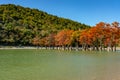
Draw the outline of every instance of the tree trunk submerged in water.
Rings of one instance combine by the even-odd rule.
[[[54,47],[55,46],[47,46],[41,47],[43,46],[39,47],[37,45],[36,49],[48,49],[53,50],[54,49],[58,50],[62,50],[65,51],[63,50],[73,51],[71,50],[79,51],[79,49],[83,51],[109,51],[107,52],[112,51],[114,51],[112,52],[116,51],[116,45],[112,46],[113,45],[109,44],[106,49],[105,45],[103,48],[103,46],[99,46],[91,45],[90,46],[86,44],[82,44],[82,47],[79,47],[79,45],[77,45],[74,47],[70,46],[72,45],[68,46],[64,46],[66,45]]]
[[[65,46],[63,44],[62,48],[63,52],[65,50]]]
[[[79,51],[79,44],[77,42],[76,45],[75,50],[78,51]]]

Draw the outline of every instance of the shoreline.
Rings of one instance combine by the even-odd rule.
[[[46,47],[39,47],[27,46],[20,46],[22,47],[16,46],[0,46],[0,50],[5,49],[46,49]],[[120,47],[116,47],[116,50],[119,51],[120,51]],[[54,49],[56,50],[58,48],[55,47]]]
[[[25,46],[20,47],[8,46],[3,46],[5,47],[0,47],[0,49],[37,49],[37,47],[23,47]]]

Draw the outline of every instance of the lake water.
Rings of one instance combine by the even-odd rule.
[[[79,52],[74,51],[70,52],[71,51],[66,51],[44,50],[0,50],[0,80],[120,80],[120,53],[118,52],[83,52],[79,51]]]

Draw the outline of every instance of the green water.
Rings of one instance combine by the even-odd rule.
[[[112,53],[111,51],[110,53],[104,52],[79,52],[73,51],[71,52],[67,51],[63,51],[39,50],[0,50],[0,80],[120,80],[120,53],[118,52]]]

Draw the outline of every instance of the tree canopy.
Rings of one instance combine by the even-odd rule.
[[[90,28],[90,26],[74,21],[56,16],[49,14],[45,12],[41,11],[37,9],[32,9],[23,7],[18,5],[10,4],[2,4],[4,5],[0,5],[0,44],[5,45],[33,45],[33,39],[37,39],[34,41],[34,44],[36,44],[35,42],[38,39],[36,38],[42,39],[46,39],[44,38],[50,35],[50,33],[56,34],[60,31],[65,29],[72,30],[80,30],[88,28]]]

